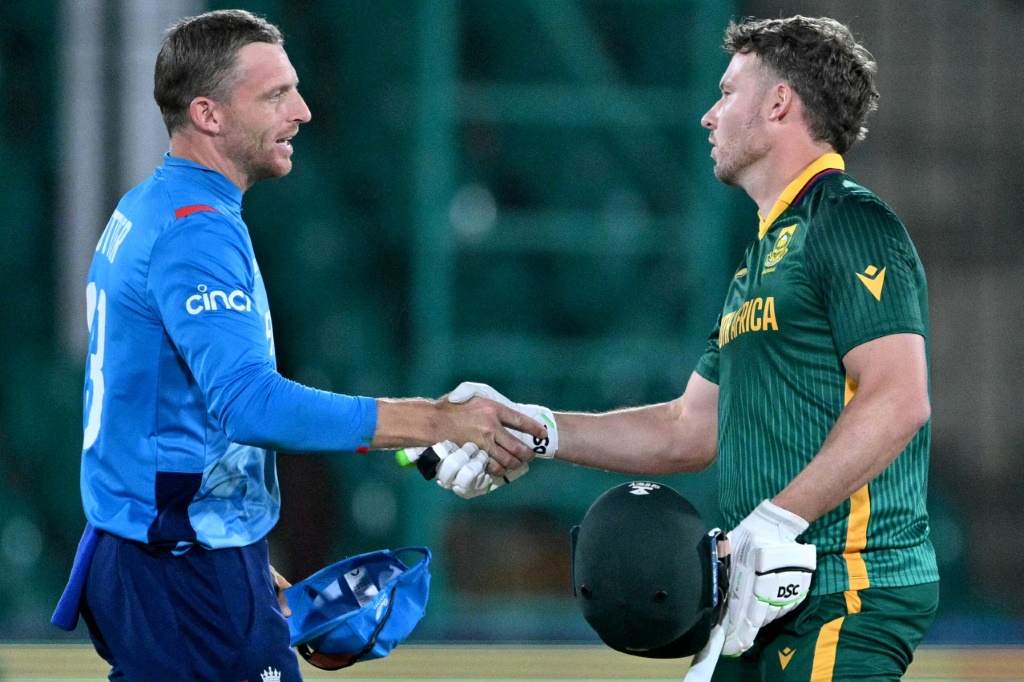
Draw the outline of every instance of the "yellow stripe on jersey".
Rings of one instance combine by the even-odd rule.
[[[786,210],[801,191],[814,176],[823,171],[832,169],[845,170],[844,160],[839,154],[831,153],[825,153],[801,172],[799,176],[788,185],[777,200],[767,217],[762,217],[758,211],[759,223],[759,229],[758,240],[762,239],[776,219]]]
[[[847,540],[843,555],[847,566],[850,590],[862,590],[870,587],[866,566],[861,551],[865,548],[867,540],[867,528],[870,515],[870,495],[867,484],[850,497],[850,514],[848,522]]]
[[[850,590],[860,590],[867,589],[870,585],[866,566],[861,552],[867,545],[867,531],[871,506],[869,486],[865,485],[851,496],[846,545],[844,549],[843,555],[847,568]],[[846,380],[844,405],[849,404],[857,390],[857,383],[847,375]]]
[[[833,674],[840,630],[845,617],[841,617],[823,625],[819,632],[814,653],[810,682],[831,682]]]

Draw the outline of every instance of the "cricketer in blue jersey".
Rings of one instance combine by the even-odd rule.
[[[71,630],[82,613],[98,652],[112,665],[110,679],[241,680],[301,679],[263,540],[279,519],[280,504],[274,450],[323,453],[423,445],[446,439],[474,443],[503,455],[496,474],[530,459],[534,453],[503,427],[544,435],[542,426],[489,399],[462,406],[446,400],[378,400],[319,391],[283,378],[276,370],[272,318],[261,273],[242,214],[242,193],[257,181],[285,175],[291,170],[292,138],[310,117],[278,28],[246,12],[229,9],[185,19],[168,31],[157,59],[154,94],[171,136],[170,151],[153,175],[122,198],[98,241],[86,288],[90,349],[86,369],[81,489],[88,526],[54,623]]]

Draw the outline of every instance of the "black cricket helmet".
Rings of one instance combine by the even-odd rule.
[[[717,528],[709,531],[696,508],[675,490],[660,483],[630,482],[609,489],[592,504],[580,525],[572,529],[573,592],[587,622],[608,646],[623,653],[652,658],[675,658],[693,655],[707,645],[712,627],[724,612],[725,595],[728,590],[728,558],[719,559],[719,542],[726,538]]]

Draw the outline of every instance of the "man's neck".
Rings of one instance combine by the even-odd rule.
[[[824,154],[835,151],[828,145],[808,143],[777,148],[770,154],[763,158],[757,167],[751,169],[741,186],[756,203],[761,216],[768,216],[783,192],[808,166]]]
[[[212,138],[194,134],[180,133],[172,136],[170,143],[170,152],[172,156],[189,160],[218,172],[226,177],[244,193],[252,185],[240,170],[220,152],[212,142]]]

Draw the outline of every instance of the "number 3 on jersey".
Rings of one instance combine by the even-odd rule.
[[[269,353],[272,358],[275,354],[275,349],[271,316],[270,312],[268,310],[265,314],[265,325],[266,335],[269,345]]]
[[[85,397],[85,421],[83,443],[83,450],[90,448],[95,442],[99,434],[101,422],[104,388],[103,366],[105,342],[106,300],[105,291],[97,289],[95,283],[90,282],[86,289],[87,305],[87,321],[90,332],[90,348],[96,348],[89,356],[86,374]]]

